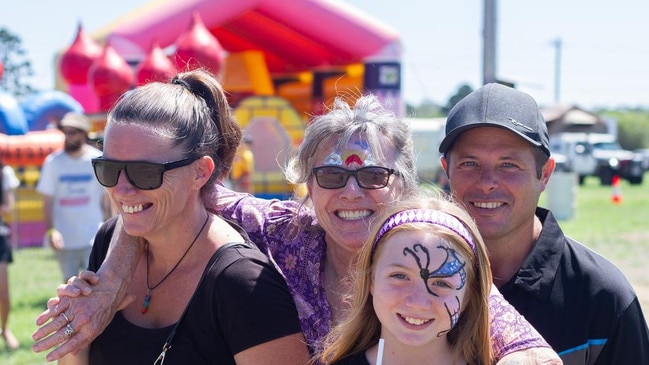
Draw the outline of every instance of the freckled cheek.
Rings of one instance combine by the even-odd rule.
[[[397,304],[409,297],[409,292],[403,288],[398,287],[389,285],[380,285],[374,287],[373,296],[374,294],[374,300],[378,301],[379,305],[388,306]]]
[[[457,307],[457,303],[456,296],[453,292],[449,294],[443,294],[437,297],[433,296],[433,304],[436,306],[446,306],[450,308],[452,308]]]

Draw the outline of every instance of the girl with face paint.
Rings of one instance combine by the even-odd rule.
[[[381,216],[360,252],[352,283],[353,289],[349,298],[351,309],[341,323],[332,330],[326,340],[324,349],[313,361],[328,364],[375,364],[379,356],[387,363],[430,364],[493,364],[490,341],[487,298],[490,290],[492,277],[484,244],[475,225],[466,211],[445,198],[423,193],[412,199],[398,204]],[[383,353],[379,354],[379,338],[384,340]]]

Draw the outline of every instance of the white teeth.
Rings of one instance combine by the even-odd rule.
[[[122,210],[126,213],[134,213],[139,212],[143,210],[143,208],[142,204],[138,204],[133,206],[122,205]]]
[[[350,211],[347,210],[343,211],[337,211],[336,214],[339,218],[346,220],[356,220],[365,218],[371,215],[373,211],[367,210],[362,210]]]
[[[414,325],[418,325],[418,326],[426,323],[430,321],[430,319],[419,319],[406,316],[402,316],[403,319],[410,324]]]
[[[503,203],[497,202],[474,202],[473,205],[478,208],[492,209],[497,208],[503,205]]]

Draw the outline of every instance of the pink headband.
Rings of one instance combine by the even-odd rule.
[[[387,232],[400,225],[411,223],[428,223],[437,225],[448,228],[463,238],[469,245],[476,256],[477,256],[475,244],[469,231],[459,219],[449,214],[437,210],[425,209],[412,209],[398,212],[388,218],[378,232],[373,244],[372,251],[376,250],[376,245]]]

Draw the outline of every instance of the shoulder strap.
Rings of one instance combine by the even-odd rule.
[[[214,255],[214,257],[209,265],[204,271],[193,294],[179,319],[167,338],[163,346],[162,351],[154,363],[154,365],[163,365],[167,350],[171,348],[172,341],[174,336],[191,303],[195,296],[205,277],[212,269],[214,265],[218,262],[220,258],[227,249],[233,247],[244,247],[248,248],[251,246],[246,242],[236,242],[234,243],[228,243],[218,248]],[[216,276],[218,276],[225,267],[217,268]]]

